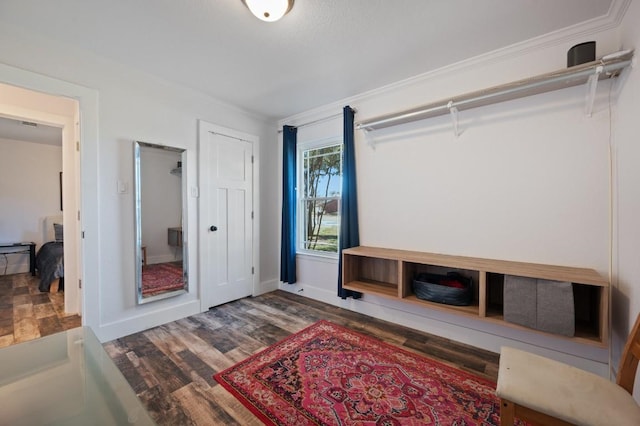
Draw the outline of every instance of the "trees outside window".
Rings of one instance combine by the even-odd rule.
[[[300,222],[301,238],[299,249],[305,252],[337,253],[340,218],[340,203],[342,183],[342,143],[333,144],[301,149],[301,174],[300,179],[302,187],[301,208],[298,215]]]

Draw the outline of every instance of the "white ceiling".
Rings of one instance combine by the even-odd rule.
[[[611,5],[626,0],[296,0],[293,10],[277,23],[266,23],[254,18],[240,0],[0,0],[0,20],[45,37],[89,51],[112,60],[156,75],[173,82],[199,90],[221,100],[274,119],[279,119],[411,77],[478,55],[607,15]]]
[[[62,146],[62,129],[46,125],[33,123],[30,125],[26,122],[0,117],[0,139],[31,142],[49,145]]]

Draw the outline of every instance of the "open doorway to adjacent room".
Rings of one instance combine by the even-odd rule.
[[[78,102],[72,99],[45,94],[0,83],[0,338],[0,347],[33,339],[81,325],[81,290],[78,285],[81,275],[79,204],[79,155],[76,143],[79,139],[78,118]]]

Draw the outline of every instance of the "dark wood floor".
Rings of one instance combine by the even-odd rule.
[[[414,352],[443,361],[492,380],[496,380],[499,355],[445,339],[410,329],[282,291],[277,291],[253,298],[247,298],[211,309],[207,312],[106,343],[104,347],[122,372],[156,422],[161,425],[256,425],[263,424],[216,382],[212,377],[216,373],[320,319],[326,319]]]
[[[28,272],[10,275],[0,275],[0,347],[8,346],[13,344],[27,341],[80,326],[81,318],[77,315],[67,315],[64,311],[64,292],[41,293],[38,288],[39,278],[31,276]]]

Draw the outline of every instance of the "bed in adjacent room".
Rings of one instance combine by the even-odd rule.
[[[42,292],[49,292],[53,282],[59,279],[58,291],[64,290],[64,256],[63,233],[62,216],[51,216],[44,219],[45,240],[46,242],[41,246],[36,255],[36,268],[40,277],[39,290]]]

